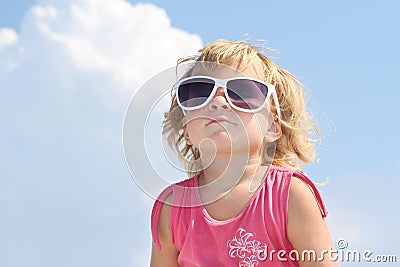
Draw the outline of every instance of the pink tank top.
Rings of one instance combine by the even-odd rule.
[[[292,176],[299,178],[309,186],[317,201],[323,217],[327,217],[327,211],[318,190],[310,179],[301,171],[271,165],[266,175],[264,182],[257,190],[245,207],[234,217],[225,221],[217,221],[210,216],[202,204],[190,208],[186,207],[188,202],[200,203],[200,196],[197,189],[199,174],[182,182],[173,185],[164,190],[154,204],[151,219],[153,240],[157,247],[161,249],[158,234],[158,222],[164,199],[173,191],[170,222],[172,241],[179,252],[178,261],[179,266],[299,266],[292,252],[293,248],[287,237],[286,232],[289,186]]]

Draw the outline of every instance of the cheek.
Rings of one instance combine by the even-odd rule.
[[[186,127],[186,131],[189,138],[193,144],[194,145],[196,145],[200,140],[202,135],[202,131],[201,131],[204,127],[204,119],[198,118],[188,118],[187,120]]]
[[[248,134],[257,139],[262,140],[267,133],[270,126],[269,119],[264,115],[266,114],[258,113],[254,115],[252,119],[249,123],[247,129]]]

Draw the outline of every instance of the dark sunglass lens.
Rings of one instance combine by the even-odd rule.
[[[204,78],[194,78],[185,81],[180,84],[178,89],[178,93],[179,101],[183,106],[189,108],[198,106],[202,104],[207,100],[211,93],[214,87],[214,81],[210,79]]]
[[[247,79],[238,79],[229,81],[227,85],[228,93],[230,99],[233,105],[245,109],[253,110],[258,108],[262,106],[268,93],[268,87],[265,85],[259,82]]]

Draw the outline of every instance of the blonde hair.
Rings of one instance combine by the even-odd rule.
[[[262,53],[263,47],[258,47],[250,45],[248,41],[238,41],[218,40],[207,45],[203,48],[199,50],[199,55],[189,57],[178,60],[177,67],[184,62],[190,61],[213,62],[219,64],[232,65],[236,63],[240,66],[243,64],[249,64],[255,60],[261,63],[264,69],[264,75],[263,80],[275,86],[281,112],[281,116],[278,120],[281,127],[282,135],[276,142],[276,149],[272,164],[294,169],[298,169],[305,164],[312,163],[315,158],[315,141],[320,139],[319,132],[315,122],[307,110],[305,97],[303,93],[303,87],[296,77],[286,70],[279,67],[270,59]],[[166,134],[169,145],[178,151],[180,157],[186,165],[189,176],[194,175],[198,167],[200,154],[197,148],[187,144],[184,137],[182,119],[184,115],[178,105],[175,93],[171,90],[172,101],[169,111],[165,113],[163,125],[163,134]],[[276,118],[276,108],[274,102],[270,100],[269,105]]]

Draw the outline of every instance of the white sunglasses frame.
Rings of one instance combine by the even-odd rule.
[[[218,88],[222,87],[224,91],[225,97],[231,107],[239,111],[250,113],[254,113],[258,112],[264,108],[270,96],[272,95],[276,108],[278,117],[280,120],[281,114],[279,104],[275,88],[275,86],[273,85],[257,79],[246,77],[234,77],[227,79],[219,79],[209,76],[192,76],[179,80],[174,84],[173,89],[175,91],[178,104],[183,111],[183,112],[188,111],[200,109],[208,105],[216,94]],[[257,82],[262,84],[266,86],[268,90],[267,95],[264,101],[261,106],[256,109],[245,109],[237,106],[232,103],[228,94],[227,89],[227,83],[233,80],[248,80]],[[179,99],[179,87],[182,83],[192,79],[206,79],[214,81],[214,87],[212,91],[205,102],[200,105],[193,107],[186,107],[182,105]]]

